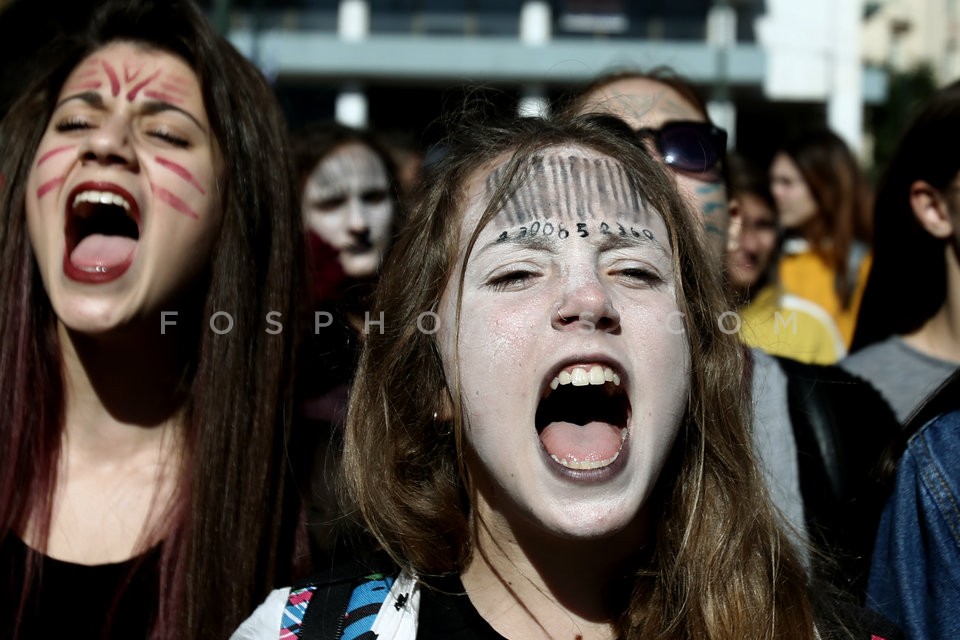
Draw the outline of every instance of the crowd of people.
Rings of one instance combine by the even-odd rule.
[[[446,136],[417,171],[398,171],[398,157],[377,133],[322,121],[292,132],[264,76],[215,31],[191,0],[107,0],[85,24],[51,46],[44,64],[0,123],[0,252],[6,264],[0,285],[0,639],[46,638],[388,639],[863,638],[951,638],[960,632],[960,164],[948,141],[960,135],[960,84],[947,86],[919,108],[873,190],[851,149],[831,130],[811,130],[783,143],[765,165],[733,153],[694,87],[667,68],[606,74],[557,101],[548,117],[489,118],[469,111],[448,119]]]

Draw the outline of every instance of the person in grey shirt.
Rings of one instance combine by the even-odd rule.
[[[903,423],[918,405],[960,366],[960,176],[960,158],[946,141],[960,139],[960,82],[942,89],[921,111],[904,134],[881,181],[876,200],[875,217],[874,261],[859,314],[850,356],[840,363],[843,368],[872,384],[888,402]]]

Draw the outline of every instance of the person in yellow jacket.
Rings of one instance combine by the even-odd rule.
[[[827,311],[834,320],[848,348],[852,339],[860,302],[871,265],[870,245],[872,222],[869,189],[855,157],[840,137],[828,130],[808,132],[785,144],[775,156],[770,168],[770,186],[785,235],[777,274],[784,291],[812,301]]]
[[[735,320],[743,343],[762,349],[773,355],[783,356],[808,363],[833,364],[846,353],[844,341],[832,318],[823,308],[812,302],[784,290],[776,276],[776,263],[779,241],[777,213],[764,176],[737,156],[731,156],[732,199],[740,222],[740,232],[732,242],[727,255],[727,276],[739,306]]]

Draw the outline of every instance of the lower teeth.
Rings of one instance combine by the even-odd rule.
[[[587,470],[601,468],[610,465],[618,458],[620,451],[617,451],[611,458],[595,461],[585,460],[581,461],[575,460],[562,459],[555,455],[551,454],[551,458],[558,463],[567,468],[578,470]]]

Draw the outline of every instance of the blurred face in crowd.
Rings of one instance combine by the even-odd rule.
[[[779,153],[774,157],[770,170],[770,189],[776,202],[781,225],[786,229],[800,229],[817,215],[817,206],[814,198],[796,163],[786,154]]]
[[[579,113],[604,112],[620,117],[633,129],[651,128],[656,129],[668,122],[684,121],[707,122],[702,113],[682,95],[670,87],[655,80],[643,78],[627,78],[607,84],[586,97]],[[730,213],[725,185],[716,172],[705,176],[671,170],[684,197],[700,213],[717,256],[723,256],[727,246],[727,237],[730,225]]]
[[[310,231],[318,236],[337,251],[341,266],[347,276],[357,278],[369,277],[376,273],[383,255],[389,245],[394,213],[394,205],[387,170],[377,154],[367,146],[359,143],[349,143],[335,150],[318,163],[306,182],[303,201],[305,224]]]
[[[739,290],[746,290],[756,285],[763,279],[770,267],[777,248],[777,220],[776,213],[762,197],[749,193],[737,194],[736,198],[741,224],[737,243],[728,254],[727,265],[727,273],[730,283]]]

